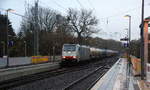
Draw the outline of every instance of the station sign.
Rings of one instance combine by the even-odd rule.
[[[14,42],[13,41],[9,41],[8,45],[11,46],[15,45],[14,44]]]
[[[121,38],[120,41],[128,41],[130,39],[126,38]]]
[[[123,47],[128,47],[129,46],[128,43],[123,43]]]

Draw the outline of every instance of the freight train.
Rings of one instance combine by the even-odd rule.
[[[107,57],[116,55],[118,52],[118,51],[109,50],[96,48],[88,46],[76,44],[64,44],[62,50],[62,62],[77,62],[96,59]]]

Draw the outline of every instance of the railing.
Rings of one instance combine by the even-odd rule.
[[[9,65],[7,66],[12,67],[18,66],[29,65],[42,63],[53,62],[59,62],[61,60],[61,56],[54,56],[56,57],[50,56],[34,56],[32,57],[10,57],[8,63]],[[5,68],[7,65],[7,58],[0,58],[0,68]]]

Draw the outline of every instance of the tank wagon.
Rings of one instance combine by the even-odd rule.
[[[64,44],[62,50],[62,62],[76,62],[88,60],[97,59],[105,57],[107,57],[115,55],[119,52],[111,50],[109,50],[101,49],[87,46],[83,45],[75,44]]]

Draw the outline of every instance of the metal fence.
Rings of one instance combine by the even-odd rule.
[[[8,65],[9,67],[20,66],[25,65],[29,65],[33,64],[32,61],[32,57],[10,57],[9,60]],[[61,56],[54,56],[56,57],[50,56],[48,62],[59,62],[61,58]],[[7,66],[7,58],[0,58],[0,68],[3,68]],[[38,63],[37,62],[37,64],[38,64]]]
[[[30,57],[11,57],[13,58],[9,58],[9,66],[13,66],[24,65],[31,64],[31,62],[32,58]]]
[[[0,58],[0,68],[5,67],[7,64],[7,59],[5,58]]]

